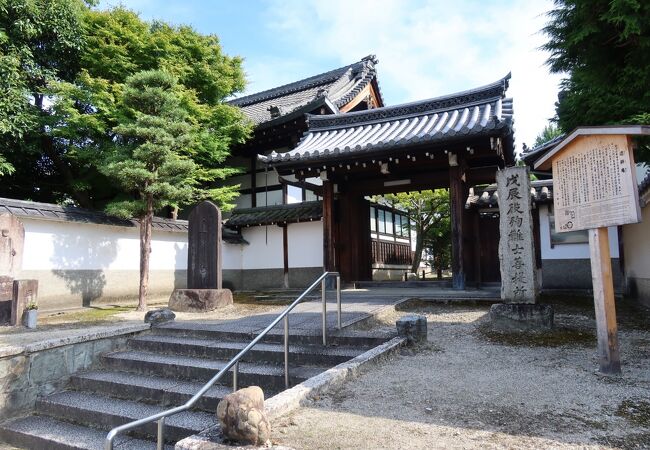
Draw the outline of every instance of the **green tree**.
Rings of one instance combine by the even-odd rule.
[[[52,82],[73,79],[78,71],[78,62],[83,40],[79,32],[82,12],[90,2],[79,0],[0,0],[0,146],[5,152],[0,162],[0,173],[7,174],[15,169],[24,178],[17,180],[13,178],[3,180],[3,187],[28,185],[29,189],[22,188],[25,197],[39,194],[33,188],[35,179],[40,178],[48,181],[48,172],[60,163],[53,151],[52,142],[47,132],[49,119],[48,106],[46,101]]]
[[[188,113],[181,106],[182,96],[177,89],[176,79],[164,71],[144,71],[127,78],[124,93],[124,104],[130,117],[114,129],[118,145],[115,153],[111,155],[102,169],[103,173],[117,182],[124,191],[124,196],[107,205],[107,212],[125,218],[137,218],[140,223],[140,284],[138,310],[146,309],[151,242],[152,222],[155,210],[168,205],[177,205],[189,203],[199,195],[197,187],[202,176],[201,169],[187,154],[193,143],[193,126],[189,121]]]
[[[563,134],[563,130],[557,126],[558,125],[550,121],[544,128],[537,136],[533,144],[533,148],[539,146],[560,136]]]
[[[395,194],[389,194],[382,197],[376,197],[374,200],[408,212],[414,230],[416,234],[416,246],[411,271],[417,273],[426,241],[431,244],[432,253],[444,252],[444,239],[446,235],[451,246],[450,233],[450,207],[448,190],[443,189],[415,192],[407,192]],[[449,226],[449,234],[444,234],[444,226]]]
[[[552,72],[568,74],[563,81],[556,109],[560,128],[569,131],[580,125],[598,125],[618,123],[647,123],[650,118],[650,2],[643,0],[555,0],[555,8],[548,13],[549,21],[543,30],[550,40],[542,47],[552,53],[547,62]],[[650,153],[646,144],[636,158],[650,161]]]
[[[0,0],[1,26],[8,31],[0,35],[2,54],[12,49],[12,59],[0,60],[0,76],[7,72],[19,77],[15,83],[10,76],[3,76],[0,85],[11,84],[14,95],[24,100],[21,104],[8,100],[11,96],[3,95],[0,105],[5,101],[17,109],[0,116],[0,133],[14,122],[21,126],[2,147],[12,149],[7,155],[17,172],[0,186],[0,195],[54,202],[70,200],[83,207],[102,208],[118,192],[98,169],[113,146],[116,126],[125,120],[121,106],[125,80],[141,70],[164,70],[177,78],[182,108],[187,112],[189,122],[196,126],[196,141],[188,155],[203,167],[203,183],[207,185],[212,179],[227,177],[236,170],[222,166],[232,145],[244,139],[251,130],[240,111],[223,103],[224,99],[244,88],[244,77],[241,58],[224,55],[216,36],[201,34],[186,26],[174,27],[161,22],[146,23],[134,12],[121,8],[101,11],[90,9],[80,0]],[[227,207],[234,195],[233,190],[214,191],[222,206]]]

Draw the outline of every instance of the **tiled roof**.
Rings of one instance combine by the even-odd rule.
[[[532,166],[535,162],[535,161],[541,157],[548,151],[563,140],[567,136],[564,133],[533,148],[528,149],[527,151],[523,152],[521,156],[524,161],[527,165]]]
[[[277,117],[271,114],[271,108],[277,108],[278,117],[284,117],[294,112],[309,112],[321,105],[327,103],[337,109],[348,103],[375,78],[377,60],[374,55],[369,55],[358,62],[327,72],[285,85],[261,92],[230,100],[229,104],[240,107],[246,116],[258,125],[277,120]]]
[[[309,128],[296,148],[286,153],[273,153],[268,156],[258,156],[263,161],[269,163],[290,163],[309,160],[320,160],[377,151],[390,148],[439,141],[449,141],[468,136],[484,135],[491,136],[498,132],[512,133],[513,115],[512,99],[504,98],[510,76],[509,75],[487,86],[437,98],[406,104],[338,115],[308,115]]]
[[[322,203],[318,201],[260,207],[252,208],[243,208],[233,210],[231,216],[225,224],[228,227],[233,228],[286,223],[306,222],[316,220],[320,220],[322,216]]]
[[[9,213],[21,217],[58,221],[67,221],[117,226],[130,227],[135,227],[139,226],[137,220],[127,220],[112,216],[100,211],[96,211],[75,207],[44,203],[3,198],[0,198],[0,213]],[[153,228],[157,230],[177,232],[187,232],[187,221],[181,220],[175,220],[155,217],[153,221]]]
[[[123,219],[108,215],[103,212],[68,206],[3,198],[0,198],[0,214],[7,213],[20,217],[63,222],[77,222],[91,224],[131,227],[139,227],[138,221]],[[153,230],[188,233],[188,222],[184,220],[176,220],[154,217],[153,224]],[[239,234],[224,227],[222,236],[224,241],[236,244],[247,243]]]
[[[465,206],[466,209],[475,208],[487,208],[498,207],[498,193],[496,184],[492,184],[484,187],[471,187]],[[542,204],[552,202],[553,198],[553,180],[531,181],[531,201]]]

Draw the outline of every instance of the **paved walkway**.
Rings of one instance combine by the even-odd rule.
[[[347,289],[342,291],[341,298],[341,321],[344,328],[378,313],[385,308],[391,308],[397,304],[410,299],[453,301],[487,301],[491,302],[499,300],[499,292],[495,290],[454,290],[450,288],[387,288]],[[320,334],[322,329],[322,302],[318,291],[319,298],[303,302],[295,307],[289,316],[290,326],[290,332],[297,334]],[[280,306],[266,313],[230,320],[213,320],[201,321],[202,325],[207,329],[231,332],[235,331],[255,334],[267,327],[272,321],[285,307]],[[331,289],[327,293],[327,327],[330,332],[335,331],[337,327],[337,307],[335,290]],[[284,329],[281,322],[272,332],[280,333]],[[179,320],[179,326],[183,326]],[[193,321],[193,326],[197,323]]]
[[[455,302],[464,300],[489,301],[499,300],[499,292],[494,290],[470,290],[460,291],[447,288],[416,287],[410,288],[373,287],[365,289],[348,289],[342,291],[342,311],[341,316],[343,328],[376,314],[385,309],[409,299],[436,300]],[[123,321],[118,323],[97,325],[81,324],[77,326],[67,324],[62,327],[32,330],[21,329],[8,329],[0,335],[0,357],[26,352],[36,351],[51,347],[140,331],[148,327],[141,321]],[[192,315],[192,320],[176,320],[179,326],[189,323],[216,330],[241,332],[254,334],[265,329],[286,306],[278,306],[265,312],[234,319],[220,319],[204,320],[200,314]],[[290,314],[290,333],[295,334],[322,334],[322,303],[320,299],[320,291],[314,291],[312,299],[299,304]],[[331,289],[327,293],[327,327],[330,333],[335,332],[337,328],[336,299],[335,290]],[[282,333],[283,325],[279,324],[272,332]],[[218,315],[218,310],[209,315]]]

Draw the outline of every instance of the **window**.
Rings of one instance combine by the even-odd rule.
[[[378,211],[378,229],[377,227],[378,232],[382,233],[386,233],[386,222],[385,211],[380,209]]]
[[[386,219],[385,220],[386,224],[386,228],[385,233],[389,234],[393,234],[394,233],[393,220],[393,213],[386,210],[385,215]]]
[[[376,231],[377,227],[376,220],[376,210],[374,207],[370,207],[370,230],[372,231]]]

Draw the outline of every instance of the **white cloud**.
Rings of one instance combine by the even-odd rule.
[[[554,112],[559,77],[549,74],[544,64],[547,55],[537,49],[546,39],[539,31],[546,21],[543,13],[552,7],[551,1],[521,2],[430,1],[380,0],[338,0],[320,1],[272,0],[268,3],[268,25],[290,46],[294,60],[283,62],[288,67],[305,67],[304,61],[329,60],[341,65],[355,61],[369,53],[375,53],[379,59],[379,81],[388,105],[427,98],[468,89],[492,82],[512,71],[510,95],[514,97],[517,145],[526,142],[529,146]],[[269,75],[257,74],[254,65],[247,68],[258,86],[272,87],[261,79],[267,76],[287,82],[300,78],[286,72],[279,76],[273,69],[275,61],[256,61],[256,66],[270,68]],[[315,73],[333,68],[322,67]]]

